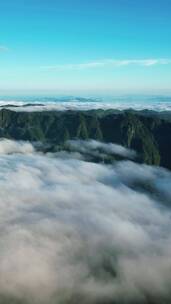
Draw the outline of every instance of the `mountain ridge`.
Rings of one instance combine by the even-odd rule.
[[[61,111],[19,112],[6,109],[0,109],[0,137],[8,138],[18,140],[39,141],[37,142],[48,143],[54,146],[62,146],[67,140],[74,139],[82,139],[84,140],[93,139],[109,143],[109,142],[119,144],[125,147],[133,149],[139,154],[139,161],[152,165],[159,165],[171,169],[171,161],[170,157],[171,149],[171,122],[170,115],[166,113],[157,113],[153,111],[139,111],[129,110],[125,111],[105,110],[73,111],[75,110]]]

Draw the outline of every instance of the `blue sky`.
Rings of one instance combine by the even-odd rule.
[[[130,93],[171,94],[171,0],[63,0],[0,0],[0,93],[26,92],[30,93],[51,92],[66,94],[77,93],[103,93],[119,94]]]

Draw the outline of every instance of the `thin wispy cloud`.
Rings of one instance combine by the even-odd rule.
[[[119,67],[133,65],[149,67],[149,66],[162,65],[166,65],[171,64],[171,59],[164,58],[160,58],[156,59],[154,58],[150,58],[152,59],[124,59],[122,60],[108,59],[96,61],[86,62],[88,63],[68,64],[61,64],[45,66],[41,66],[41,69],[50,70],[78,70],[91,69],[107,67]]]
[[[8,51],[9,50],[8,47],[1,45],[0,46],[0,52]]]

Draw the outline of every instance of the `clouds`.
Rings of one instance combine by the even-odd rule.
[[[5,52],[9,50],[8,47],[1,45],[0,46],[0,52]]]
[[[0,155],[3,154],[12,154],[16,153],[27,154],[32,153],[34,152],[34,148],[32,144],[28,142],[20,141],[16,141],[8,139],[2,138],[0,138]]]
[[[62,154],[55,158],[34,154],[1,154],[0,159],[1,168],[0,173],[0,207],[1,211],[0,218],[0,295],[27,300],[31,303],[73,303],[77,302],[86,303],[110,303],[114,301],[122,303],[147,303],[149,299],[154,300],[171,299],[170,289],[171,275],[171,235],[170,224],[171,214],[170,207],[164,206],[165,198],[153,197],[153,191],[145,188],[146,183],[161,195],[171,188],[171,174],[167,170],[132,163],[127,161],[120,162],[113,166],[108,166],[90,163],[72,158],[64,159]],[[133,185],[138,182],[139,188]]]
[[[144,96],[146,97],[140,96],[116,96],[114,97],[106,97],[99,99],[95,98],[90,100],[85,98],[82,102],[82,98],[77,97],[77,98],[72,97],[60,98],[47,98],[41,101],[30,97],[30,100],[26,99],[14,100],[10,99],[4,100],[0,100],[0,108],[6,108],[13,111],[29,112],[50,111],[62,111],[71,110],[82,111],[102,109],[102,110],[113,109],[122,110],[129,109],[133,109],[139,111],[146,109],[159,112],[166,111],[171,111],[171,100],[170,96],[166,97],[167,96]]]
[[[89,155],[89,156],[98,157],[102,159],[111,155],[118,155],[125,158],[134,159],[136,156],[136,152],[130,149],[124,147],[120,145],[112,143],[105,143],[94,140],[68,140],[64,146],[71,152],[65,151],[61,151],[54,153],[48,153],[49,156],[54,154],[56,156],[66,158],[84,159],[84,156]],[[0,155],[9,154],[32,154],[36,152],[36,148],[41,148],[42,143],[37,142],[31,143],[27,141],[23,141],[19,140],[17,141],[9,139],[4,138],[0,138]]]
[[[147,59],[121,59],[123,60],[109,59],[102,60],[87,62],[88,63],[68,64],[62,64],[46,66],[42,66],[41,69],[46,70],[54,70],[58,71],[67,70],[83,70],[87,69],[106,68],[104,67],[111,68],[122,67],[132,65],[142,66],[147,67],[158,65],[166,65],[171,64],[171,59],[165,58],[151,58]]]
[[[99,157],[103,159],[108,155],[119,155],[119,156],[132,159],[136,157],[136,152],[130,149],[124,147],[120,145],[111,143],[104,143],[94,140],[69,140],[66,144],[72,149],[77,152],[81,152],[81,153]]]

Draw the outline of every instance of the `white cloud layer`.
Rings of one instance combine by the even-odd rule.
[[[62,155],[56,159],[34,153],[18,154],[5,155],[6,148],[2,148],[4,140],[1,144],[1,151],[5,151],[0,157],[0,211],[0,295],[6,295],[23,299],[28,299],[28,303],[81,303],[85,304],[122,302],[147,303],[151,298],[159,304],[166,299],[171,300],[171,231],[170,227],[171,211],[167,205],[171,200],[170,188],[171,184],[171,173],[163,169],[141,165],[128,161],[120,162],[113,166],[106,166],[73,159],[64,159]],[[153,189],[150,194],[149,187]]]
[[[102,157],[109,154],[114,155],[118,155],[123,157],[130,158],[132,159],[136,157],[136,152],[130,149],[124,147],[120,145],[112,143],[105,143],[94,140],[69,140],[67,143],[69,147],[76,151],[77,152],[86,153],[91,155],[96,156]]]
[[[41,69],[50,70],[55,70],[59,71],[66,70],[79,70],[90,69],[108,67],[119,67],[131,65],[145,66],[146,67],[157,65],[166,65],[171,64],[171,59],[163,58],[152,58],[148,59],[125,59],[121,60],[109,59],[102,60],[89,62],[85,63],[73,64],[60,64],[56,65],[42,66]]]
[[[4,138],[0,138],[0,154],[12,154],[16,153],[27,154],[32,153],[34,152],[34,148],[32,144],[28,142],[24,141],[19,141],[9,140]]]
[[[119,96],[117,101],[117,97],[112,100],[107,98],[105,101],[92,99],[91,101],[79,101],[79,99],[69,98],[65,101],[59,99],[56,101],[48,100],[39,102],[40,100],[35,101],[29,100],[31,101],[6,100],[0,100],[0,108],[8,108],[9,110],[25,112],[48,111],[59,111],[74,110],[78,111],[87,110],[94,110],[101,109],[105,110],[110,109],[124,110],[127,109],[142,110],[146,109],[160,112],[163,111],[171,111],[171,102],[168,98],[168,101],[163,101],[163,97],[158,97],[158,101],[155,100],[151,101],[147,100],[143,101],[138,98],[133,101],[128,99],[127,101],[120,100]]]

